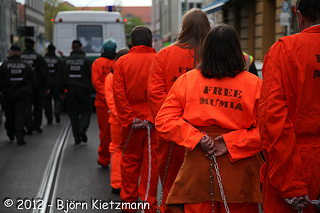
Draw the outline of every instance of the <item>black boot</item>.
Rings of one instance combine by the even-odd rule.
[[[61,122],[60,115],[55,115],[56,121],[58,123],[60,123]]]
[[[82,141],[78,138],[75,138],[75,145],[79,145],[81,142]]]
[[[82,130],[80,130],[80,140],[84,142],[87,142],[88,139],[85,132]]]
[[[26,143],[23,138],[17,138],[17,144],[20,145],[25,145]]]
[[[36,127],[35,126],[34,131],[38,133],[42,133],[43,131],[40,127]]]
[[[14,141],[14,135],[9,134],[7,133],[8,138],[9,136],[10,141]]]

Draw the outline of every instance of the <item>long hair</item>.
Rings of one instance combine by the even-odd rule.
[[[206,36],[210,29],[210,24],[208,19],[206,13],[197,8],[193,8],[190,10],[183,16],[182,21],[182,28],[180,33],[174,45],[176,45],[182,48],[186,48],[190,50],[194,50],[195,56],[195,60],[198,60],[197,52],[200,51],[200,47],[201,47]]]
[[[239,37],[237,32],[234,28],[230,26],[225,24],[220,24],[211,29],[206,37],[200,53],[200,62],[198,66],[203,76],[207,78],[215,78],[234,77],[241,72],[244,71],[245,65],[245,60],[242,51]]]

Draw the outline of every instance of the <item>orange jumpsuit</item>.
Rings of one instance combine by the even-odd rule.
[[[157,53],[154,60],[150,71],[148,83],[148,96],[151,109],[154,117],[156,116],[170,89],[177,78],[188,71],[192,70],[195,66],[194,53],[192,50],[181,48],[176,45],[172,45],[163,49]],[[160,211],[163,213],[168,213],[172,212],[169,208],[164,205],[170,189],[174,181],[183,162],[185,152],[185,148],[177,144],[173,145],[173,142],[163,135],[157,136],[158,146],[158,161],[161,184],[164,182],[163,189],[163,196]],[[171,148],[172,149],[171,156],[169,156]]]
[[[319,199],[320,191],[320,97],[320,88],[320,26],[318,25],[306,29],[299,34],[283,37],[271,47],[265,58],[262,72],[263,74],[263,83],[261,93],[261,100],[259,110],[259,119],[261,139],[263,143],[263,151],[266,161],[261,170],[261,177],[263,185],[264,207],[264,213],[285,212],[298,212],[291,210],[290,206],[285,203],[283,199],[301,196],[308,194],[311,200]],[[320,212],[316,210],[314,205],[310,205],[302,212]]]
[[[114,60],[109,59],[104,57],[99,57],[101,58],[96,59],[92,65],[92,71],[91,78],[92,84],[96,90],[96,94],[95,103],[98,122],[99,127],[100,131],[99,138],[100,138],[100,142],[98,150],[98,163],[106,168],[110,162],[109,145],[111,141],[110,125],[108,121],[109,117],[109,109],[106,103],[105,97],[104,84],[105,78],[110,72],[113,68],[114,64]]]
[[[110,123],[111,135],[111,142],[109,148],[109,150],[111,158],[111,165],[110,184],[113,188],[118,189],[122,188],[121,187],[121,169],[120,164],[122,156],[122,151],[120,148],[121,136],[120,138],[121,127],[117,113],[115,109],[113,94],[113,73],[111,72],[106,76],[105,81],[105,95],[107,104],[110,110],[109,123]]]
[[[235,211],[237,212],[258,212],[258,203],[262,202],[262,198],[260,188],[259,173],[261,162],[259,153],[262,149],[260,141],[257,115],[259,100],[261,83],[261,79],[252,74],[245,71],[233,78],[215,79],[217,78],[210,79],[203,77],[199,70],[195,69],[181,76],[172,87],[156,118],[156,126],[157,130],[164,134],[173,141],[178,144],[187,148],[185,159],[183,164],[167,198],[166,205],[172,205],[185,204],[186,213],[194,204],[202,206],[196,212],[206,212],[204,208],[211,212],[211,207],[210,187],[202,187],[210,181],[210,170],[201,170],[202,166],[190,167],[185,163],[187,159],[187,153],[193,154],[198,143],[206,134],[195,128],[215,126],[230,130],[228,133],[222,134],[228,149],[228,154],[217,158],[218,164],[220,159],[224,158],[231,164],[235,166],[241,165],[243,161],[249,162],[250,166],[246,168],[242,168],[240,175],[230,172],[233,169],[229,167],[220,167],[220,173],[227,201],[232,207],[232,203],[242,203],[244,207],[248,203],[255,203],[255,207],[250,211],[246,207],[244,211]],[[222,202],[219,193],[214,193],[214,201]],[[204,177],[208,178],[206,182],[188,182],[192,179],[196,181]],[[191,176],[183,176],[182,170],[189,167],[188,171]],[[233,182],[239,182],[235,188],[228,186],[233,184]],[[205,158],[206,164],[209,165],[209,160],[204,157],[204,151],[201,158]],[[209,194],[200,200],[198,195]],[[182,212],[181,210],[172,208],[176,212]],[[217,177],[214,170],[214,179]],[[220,212],[217,206],[216,211]],[[193,163],[198,163],[194,159]],[[208,204],[208,208],[203,205]]]
[[[122,127],[121,135],[123,138],[121,141],[121,147],[125,147],[121,162],[121,170],[122,186],[120,195],[122,201],[129,202],[137,202],[139,195],[142,201],[147,200],[150,205],[150,209],[145,212],[156,212],[157,206],[157,190],[158,178],[157,155],[157,146],[155,138],[155,128],[151,129],[150,139],[151,147],[151,166],[149,163],[149,143],[147,129],[132,130],[130,126],[135,118],[148,121],[153,123],[153,119],[147,97],[147,83],[149,72],[155,53],[153,48],[141,45],[142,46],[135,46],[125,55],[119,58],[115,64],[114,77],[114,98],[116,109],[118,113],[120,123]],[[148,182],[149,172],[151,167],[151,178]],[[136,212],[133,210],[125,209],[129,212]],[[140,185],[139,183],[140,176]]]

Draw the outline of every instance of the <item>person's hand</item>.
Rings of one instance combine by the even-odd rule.
[[[143,122],[141,119],[138,118],[134,119],[134,120],[132,124],[132,128],[135,129],[140,129],[147,128],[149,124],[149,122],[145,120]]]
[[[45,95],[48,95],[50,93],[50,89],[48,89],[44,91]]]
[[[316,208],[320,210],[320,204],[319,204],[315,206],[317,207]],[[319,194],[318,200],[320,203],[320,196]]]
[[[307,207],[310,202],[309,195],[304,195],[304,196],[289,198],[285,198],[284,201],[289,205],[290,205],[293,210],[298,211],[303,209]]]
[[[212,154],[216,157],[222,156],[223,155],[227,153],[228,151],[228,150],[223,137],[222,135],[218,136],[214,139],[214,145],[213,152]]]
[[[210,136],[206,136],[202,138],[199,143],[202,149],[206,154],[206,157],[211,158],[209,157],[210,155],[209,153],[213,152],[212,149],[213,151],[214,144],[213,140]]]
[[[66,94],[62,94],[61,93],[60,98],[64,100],[66,98]]]
[[[60,50],[58,50],[59,55],[62,57],[64,57],[63,52]]]

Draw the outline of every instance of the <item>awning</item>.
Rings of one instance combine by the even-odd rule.
[[[212,3],[213,4],[208,5],[205,7],[201,9],[203,11],[207,13],[208,14],[221,10],[223,5],[227,2],[231,0],[218,0]]]

